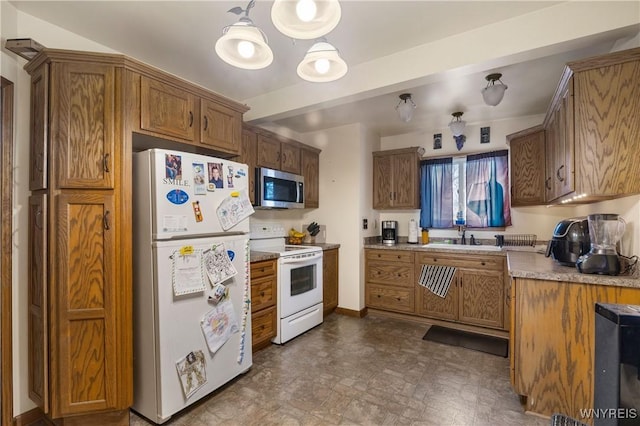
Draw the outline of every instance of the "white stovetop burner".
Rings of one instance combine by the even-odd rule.
[[[286,245],[286,238],[287,232],[282,225],[278,224],[260,223],[251,223],[250,228],[250,249],[256,251],[270,252],[277,253],[281,256],[291,256],[300,254],[318,252],[322,251],[321,247],[298,245]]]

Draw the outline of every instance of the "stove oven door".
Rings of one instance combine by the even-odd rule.
[[[279,258],[278,282],[279,286],[278,302],[280,307],[280,318],[285,318],[298,312],[322,302],[323,296],[323,292],[322,283],[323,279],[322,270],[322,251],[295,255],[293,254],[285,256]]]

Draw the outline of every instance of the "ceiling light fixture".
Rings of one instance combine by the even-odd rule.
[[[508,87],[501,80],[502,74],[498,73],[494,73],[486,76],[487,86],[481,90],[484,101],[487,105],[494,106],[498,105],[502,100],[504,96],[505,91]],[[495,81],[499,81],[500,84],[496,84]]]
[[[411,94],[407,93],[399,95],[400,101],[395,108],[401,120],[405,122],[409,122],[412,118],[416,104],[412,101]]]
[[[323,38],[314,43],[297,67],[297,73],[303,79],[312,82],[327,82],[336,80],[344,76],[348,72],[348,67],[346,63],[341,57],[337,49]]]
[[[335,28],[341,19],[341,8],[338,0],[275,0],[271,10],[271,18],[274,25],[279,31],[285,35],[294,39],[314,39],[324,36]]]
[[[450,129],[455,137],[461,136],[463,134],[466,122],[460,119],[464,112],[452,112],[453,119],[448,125]]]
[[[215,45],[215,51],[222,60],[233,66],[244,69],[261,69],[270,65],[273,60],[273,53],[268,45],[266,36],[263,31],[256,26],[248,16],[250,10],[255,4],[255,0],[251,0],[245,9],[238,7],[231,8],[228,12],[238,15],[243,13],[246,15],[241,17],[238,22],[223,29],[223,34],[217,41]]]

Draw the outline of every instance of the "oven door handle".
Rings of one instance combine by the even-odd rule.
[[[301,258],[281,257],[279,261],[283,264],[300,263],[304,263],[306,262],[311,263],[315,263],[316,260],[322,258],[322,253],[318,253],[311,256]]]

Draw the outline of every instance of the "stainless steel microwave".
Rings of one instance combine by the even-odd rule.
[[[271,169],[260,167],[256,168],[255,195],[256,207],[261,208],[304,208],[304,177],[299,175]]]

